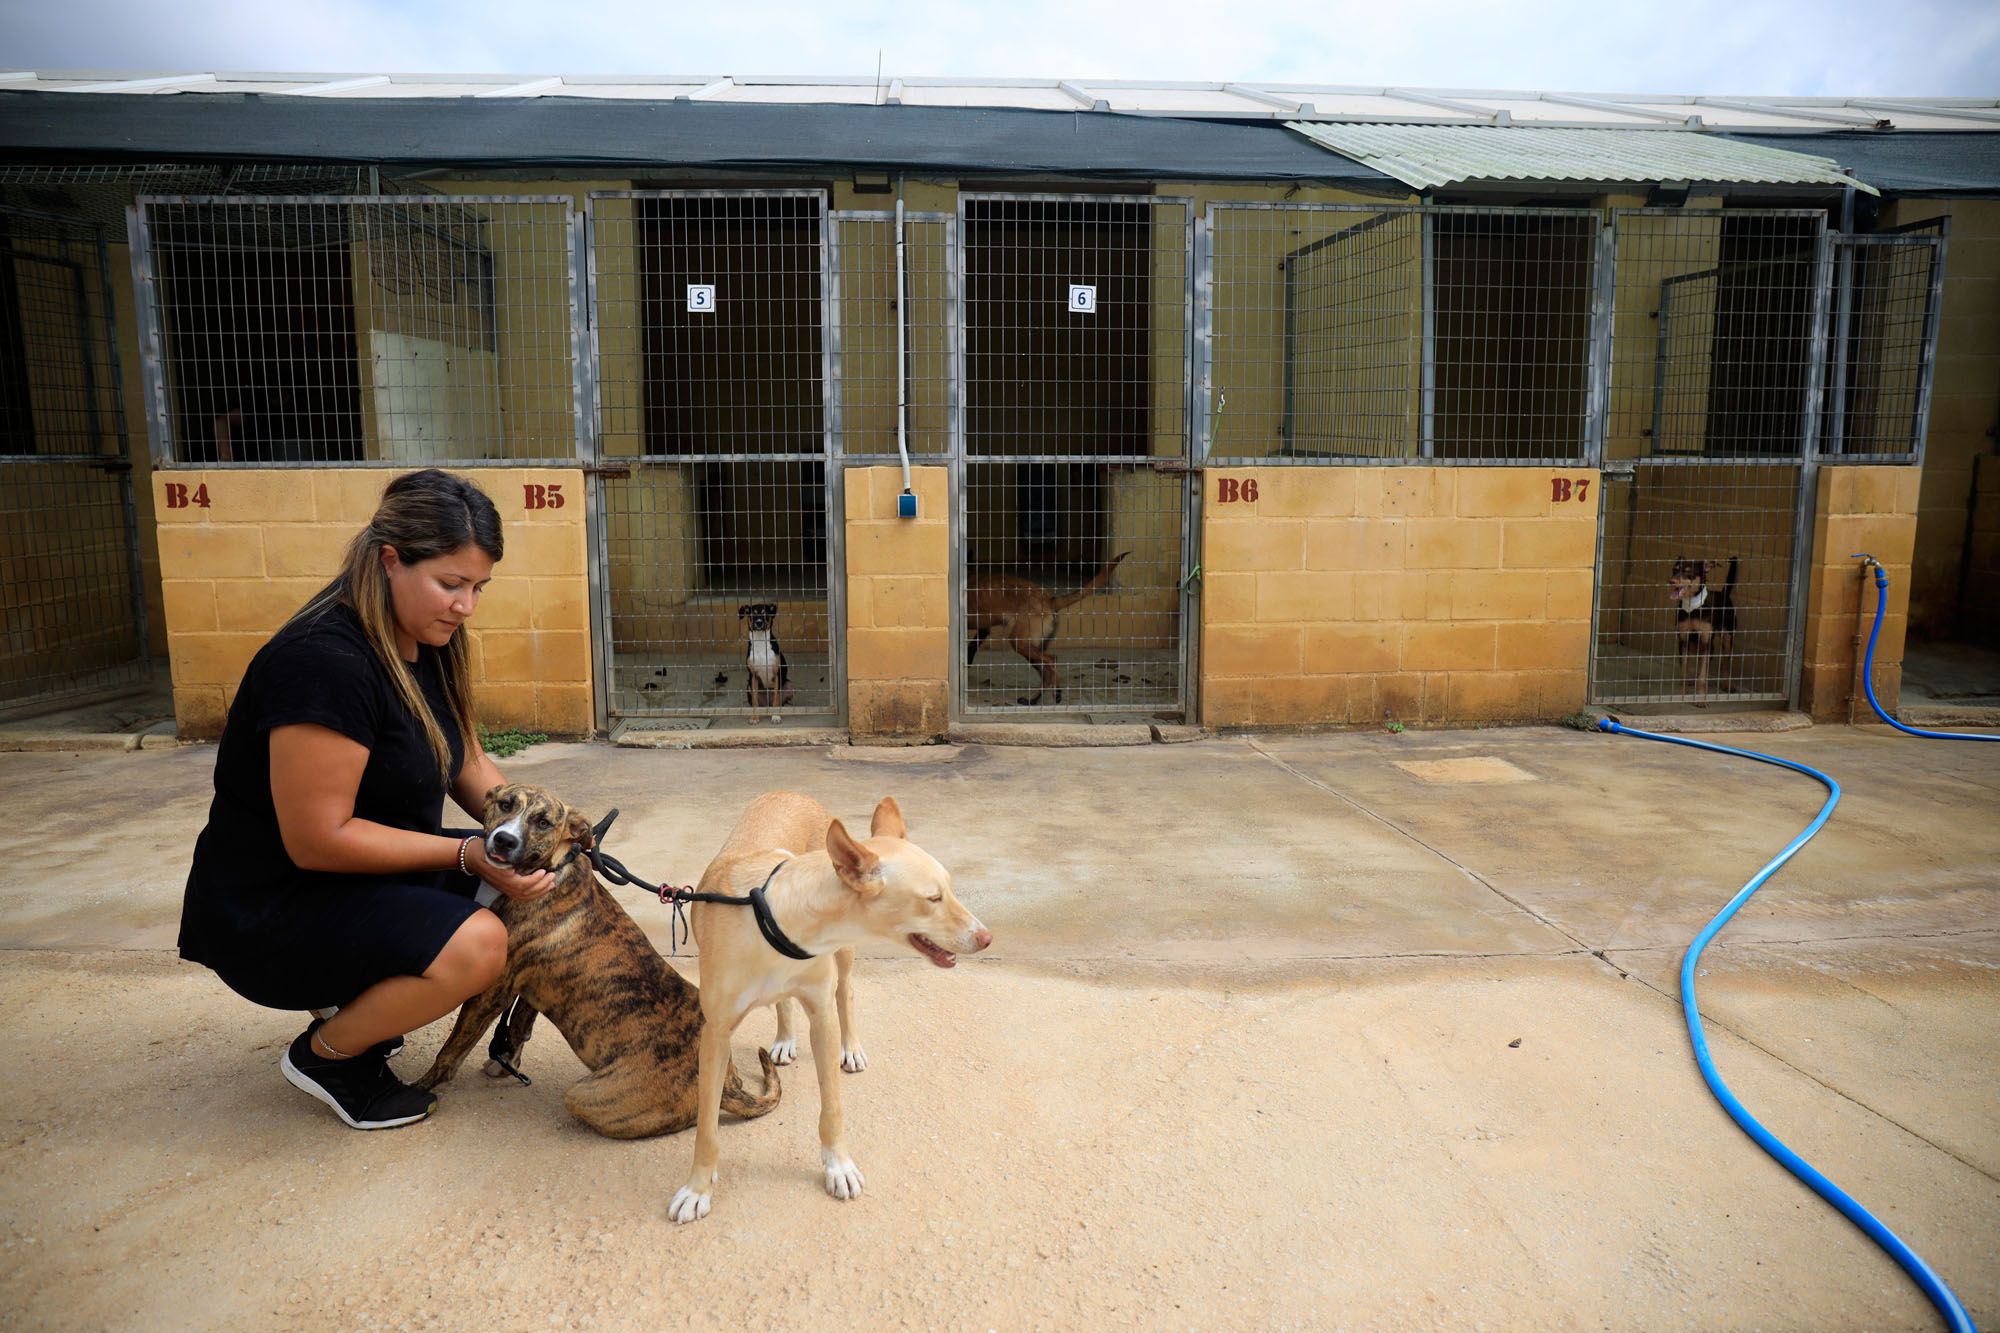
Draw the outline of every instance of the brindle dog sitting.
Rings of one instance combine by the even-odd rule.
[[[508,925],[509,949],[506,971],[490,989],[462,1005],[453,1030],[418,1086],[429,1089],[450,1080],[487,1027],[518,997],[494,1047],[518,1052],[536,1011],[547,1015],[591,1073],[569,1087],[564,1104],[577,1119],[609,1138],[637,1138],[675,1132],[695,1124],[702,1015],[697,990],[667,965],[645,934],[599,881],[587,856],[592,830],[586,818],[541,789],[507,784],[487,793],[483,819],[489,858],[523,872],[547,867],[556,871],[554,888],[527,902],[502,897],[492,907]],[[766,1085],[761,1097],[748,1093],[732,1064],[727,1076],[722,1109],[741,1118],[759,1117],[777,1106],[781,1091],[768,1051],[759,1050]]]

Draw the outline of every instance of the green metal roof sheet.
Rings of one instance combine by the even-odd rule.
[[[1679,181],[1727,183],[1850,185],[1873,194],[1877,190],[1846,173],[1834,159],[1715,137],[1701,132],[1669,129],[1540,128],[1512,126],[1379,125],[1293,122],[1288,127],[1324,148],[1379,170],[1415,188],[1425,189],[1465,182],[1524,181],[1651,182]]]

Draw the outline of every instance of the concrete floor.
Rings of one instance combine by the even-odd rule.
[[[504,765],[593,812],[622,808],[611,850],[646,875],[690,882],[754,793],[796,787],[857,819],[888,793],[996,935],[991,952],[945,975],[890,947],[862,961],[856,992],[871,1066],[842,1085],[867,1195],[840,1205],[818,1190],[813,1078],[795,1066],[770,1117],[724,1128],[723,1188],[709,1220],[678,1230],[663,1215],[692,1151],[688,1136],[614,1144],[569,1122],[559,1099],[581,1067],[551,1033],[528,1049],[532,1089],[463,1078],[421,1127],[356,1135],[281,1081],[274,1063],[300,1017],[254,1009],[172,954],[182,878],[207,801],[212,749],[0,754],[18,835],[0,896],[0,1287],[11,1324],[60,1327],[755,1326],[1919,1329],[1938,1321],[1897,1267],[1744,1138],[1707,1096],[1690,1055],[1673,978],[1686,941],[1818,808],[1817,785],[1764,767],[1620,737],[1531,729],[1247,738],[1106,749],[967,747],[657,751],[549,744]],[[1835,773],[1848,792],[1830,827],[1754,899],[1706,955],[1701,992],[1716,1060],[1752,1111],[1914,1244],[1986,1325],[2000,1318],[2000,759],[1993,747],[1912,740],[1879,727],[1828,727],[1743,740]],[[416,1035],[400,1066],[413,1076],[443,1037],[442,1023]],[[663,947],[667,922],[656,901],[622,898]],[[760,1015],[737,1034],[739,1064],[771,1030]]]
[[[1902,683],[1905,699],[1908,704],[1952,703],[2000,706],[2000,648],[1948,641],[1911,643],[1905,649]]]

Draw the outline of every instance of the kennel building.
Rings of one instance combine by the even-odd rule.
[[[1897,611],[1877,679],[1893,692],[1902,631],[1971,640],[1992,622],[1995,385],[2000,109],[1990,103],[1658,100],[1247,87],[792,83],[43,76],[0,91],[0,205],[8,263],[0,357],[10,469],[2,706],[36,707],[153,678],[166,657],[182,733],[213,735],[248,654],[320,581],[393,467],[475,467],[507,517],[511,550],[477,623],[482,707],[492,721],[563,733],[798,723],[913,736],[1010,718],[1260,725],[1474,722],[1563,716],[1579,707],[1790,706],[1846,716],[1861,590],[1845,552],[1869,548],[1890,566]],[[1731,627],[1698,662],[1680,651],[1668,581],[1677,560],[1701,567]]]

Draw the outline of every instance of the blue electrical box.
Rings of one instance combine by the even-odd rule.
[[[918,515],[917,495],[907,489],[898,496],[898,517],[904,519],[915,519]]]

